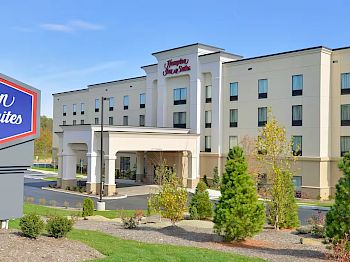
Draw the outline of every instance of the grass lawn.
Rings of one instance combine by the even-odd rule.
[[[48,171],[56,172],[59,170],[57,168],[53,168],[43,167],[31,167],[31,169],[35,170],[39,170]]]
[[[263,261],[262,259],[245,257],[243,256],[211,250],[198,248],[184,247],[169,245],[153,244],[149,244],[130,240],[126,240],[112,236],[99,232],[94,231],[78,230],[75,229],[68,234],[68,238],[82,242],[97,250],[106,256],[106,258],[95,260],[98,261],[174,261],[225,261],[248,262],[254,262]]]
[[[333,202],[329,202],[315,201],[306,201],[308,202],[301,201],[297,201],[297,204],[312,206],[328,207],[334,206],[333,205],[334,203]]]
[[[78,211],[61,208],[53,208],[45,206],[27,203],[24,203],[23,210],[24,214],[33,213],[33,212],[39,215],[44,216],[52,215],[75,216],[80,216],[82,211]],[[123,215],[127,216],[131,216],[133,215],[135,211],[133,210],[108,210],[104,211],[94,211],[94,215],[99,215],[108,218],[112,219],[115,218],[120,217]],[[145,213],[146,215],[146,211],[144,211]]]

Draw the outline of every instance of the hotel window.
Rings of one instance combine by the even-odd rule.
[[[293,140],[292,147],[293,155],[296,156],[302,156],[302,136],[293,136]]]
[[[238,125],[238,109],[230,109],[230,127],[237,127]]]
[[[95,118],[94,121],[95,125],[98,125],[99,123],[99,118]]]
[[[139,115],[139,126],[145,126],[145,115]]]
[[[341,76],[341,93],[342,95],[346,94],[350,94],[350,73],[342,73]]]
[[[84,120],[81,120],[80,123],[82,125],[84,125]]]
[[[73,107],[73,115],[76,115],[77,113],[77,105],[75,104],[74,103],[72,109]]]
[[[205,111],[205,128],[211,128],[212,118],[212,111]]]
[[[341,126],[350,126],[350,104],[343,104],[345,105],[341,105]]]
[[[233,147],[238,145],[238,137],[236,136],[229,136],[229,149],[233,148]]]
[[[268,86],[268,80],[266,79],[259,79],[258,82],[258,98],[260,99],[267,98]]]
[[[211,136],[205,136],[205,152],[211,152]]]
[[[206,86],[205,87],[205,103],[211,103],[212,101],[212,86],[210,85]]]
[[[99,99],[95,99],[95,112],[99,112],[100,104]]]
[[[66,116],[67,112],[67,106],[65,105],[63,105],[63,116]]]
[[[109,111],[113,111],[114,109],[114,97],[111,97],[108,99],[109,103]]]
[[[80,110],[81,108],[80,112],[81,110],[81,115],[84,115],[85,111],[85,104],[83,103],[80,104]]]
[[[123,102],[124,110],[127,110],[129,106],[129,96],[124,96],[123,98]]]
[[[350,136],[341,136],[340,139],[340,152],[341,156],[344,156],[344,154],[350,151]]]
[[[145,108],[146,99],[146,95],[147,94],[143,93],[141,94],[140,95],[140,108]]]
[[[173,115],[173,127],[176,128],[186,128],[186,112],[174,112]]]
[[[124,126],[128,126],[128,116],[123,116],[123,124]]]
[[[113,125],[113,117],[109,117],[109,125]]]
[[[292,126],[302,126],[302,105],[293,105],[292,108]]]
[[[300,176],[293,176],[292,180],[293,180],[294,187],[295,191],[295,197],[297,198],[301,198],[301,193],[302,181],[302,177]]]
[[[73,125],[76,125],[76,120],[73,120]]]
[[[267,122],[267,107],[261,107],[259,108],[258,109],[258,126],[261,127],[265,126]]]
[[[238,82],[232,82],[234,83],[230,83],[230,101],[237,101],[238,99]]]
[[[130,171],[131,164],[130,163],[130,157],[122,157],[121,155],[120,160],[120,171],[122,176],[127,176],[127,173],[131,172]]]
[[[66,121],[64,120],[62,124],[62,125],[66,125]]]
[[[174,88],[173,95],[174,101],[174,105],[186,104],[187,94],[187,88],[176,88],[175,90]]]
[[[303,94],[303,75],[293,75],[292,78],[292,96],[299,96]]]

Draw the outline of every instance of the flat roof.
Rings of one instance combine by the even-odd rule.
[[[51,94],[54,96],[55,95],[66,94],[74,92],[86,91],[89,89],[85,88],[84,89],[80,89],[68,91],[55,93]]]
[[[196,45],[209,48],[214,49],[221,50],[223,51],[224,49],[217,47],[213,46],[200,43],[193,43],[195,44],[191,44],[178,47],[173,48],[160,51],[152,53],[152,55],[158,54],[161,53],[175,50],[188,47],[194,46]]]
[[[300,52],[317,49],[323,49],[321,48],[327,49],[331,51],[333,50],[329,48],[324,46],[316,46],[314,47],[313,47],[288,51],[276,53],[265,55],[248,58],[242,59],[237,60],[233,61],[224,62],[224,64],[233,63],[238,62],[251,60],[255,59],[259,59],[269,57],[281,55],[287,54]]]
[[[88,85],[88,87],[91,87],[99,85],[111,84],[121,82],[130,80],[134,80],[144,78],[147,76],[137,76],[139,77],[135,77],[123,79],[111,81],[99,83]]]

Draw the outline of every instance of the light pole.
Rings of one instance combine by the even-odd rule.
[[[103,177],[104,179],[103,172],[103,157],[104,159],[103,152],[103,130],[104,124],[103,120],[104,114],[104,101],[108,99],[102,96],[101,99],[101,107],[100,105],[101,111],[101,131],[100,144],[101,142],[100,149],[101,153],[100,164],[100,188],[99,192],[100,196],[99,200],[97,203],[97,209],[98,211],[105,210],[105,202],[103,202]]]

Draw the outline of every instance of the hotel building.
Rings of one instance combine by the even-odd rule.
[[[53,151],[58,156],[59,176],[59,185],[64,187],[76,185],[75,177],[77,166],[88,170],[87,191],[98,192],[100,179],[101,104],[104,105],[103,159],[104,187],[106,194],[113,195],[116,189],[116,179],[127,179],[145,183],[154,183],[154,168],[165,159],[167,165],[172,166],[187,187],[195,187],[200,177],[205,175],[210,178],[216,166],[222,174],[229,148],[238,144],[245,137],[257,138],[258,130],[267,122],[267,109],[271,106],[273,114],[293,139],[294,152],[297,156],[296,173],[294,179],[297,190],[310,197],[326,199],[334,193],[336,183],[340,176],[337,164],[342,154],[350,150],[350,47],[333,49],[322,46],[249,58],[226,52],[220,48],[198,43],[153,53],[158,63],[144,66],[145,76],[89,85],[86,89],[53,94],[54,108],[53,118],[54,126]]]

